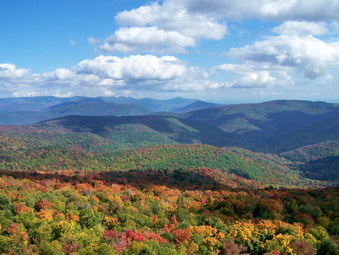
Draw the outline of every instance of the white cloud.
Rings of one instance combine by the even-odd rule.
[[[151,55],[130,55],[130,56],[121,58],[113,56],[100,56],[94,59],[85,60],[76,65],[73,69],[78,75],[87,75],[92,74],[104,79],[109,78],[116,80],[169,80],[174,79],[182,75],[186,72],[186,66],[176,58],[171,56],[166,56],[158,57]]]
[[[312,33],[317,34],[322,34],[325,30],[322,24],[309,23],[303,22],[287,22],[272,30],[281,33],[280,35],[266,37],[264,40],[255,42],[253,45],[248,45],[242,48],[232,48],[227,54],[234,58],[244,63],[251,62],[256,62],[291,67],[296,67],[299,72],[309,79],[315,79],[319,77],[328,75],[328,68],[335,66],[339,63],[339,41],[326,42],[313,36]]]
[[[12,93],[12,96],[17,97],[32,97],[39,96],[39,93],[36,91],[31,91],[30,89],[24,90],[26,89],[22,88],[18,90],[17,90]]]
[[[59,68],[52,72],[42,74],[42,77],[44,77],[44,79],[53,80],[68,80],[72,79],[75,75],[71,70],[64,68]]]
[[[11,94],[15,96],[24,95],[42,94],[46,93],[48,94],[63,95],[71,92],[77,94],[82,92],[86,94],[91,93],[98,95],[108,95],[117,90],[123,91],[130,90],[142,90],[146,89],[155,90],[166,90],[171,89],[168,84],[174,84],[183,77],[189,76],[194,72],[194,68],[189,66],[173,56],[167,56],[157,57],[153,55],[132,55],[127,57],[105,56],[99,56],[93,59],[83,60],[73,67],[69,68],[59,68],[52,72],[28,74],[26,69],[16,69],[15,65],[9,64],[0,64],[0,77],[2,94]],[[203,73],[199,69],[199,74]]]
[[[187,9],[191,12],[201,13],[213,15],[216,16],[229,19],[250,19],[255,18],[265,20],[281,20],[279,21],[293,20],[324,21],[334,19],[339,20],[339,2],[336,0],[273,0],[239,0],[235,1],[215,0],[183,0]]]
[[[99,56],[93,59],[87,59],[82,61],[70,68],[59,68],[52,72],[31,74],[16,80],[10,79],[0,88],[2,94],[18,96],[47,95],[56,95],[60,96],[75,95],[89,95],[93,96],[106,95],[119,95],[129,93],[137,93],[142,94],[146,91],[172,92],[181,91],[185,92],[204,91],[208,89],[216,90],[233,86],[230,82],[216,82],[209,79],[209,74],[205,69],[197,67],[191,66],[175,57],[171,56],[165,56],[159,57],[152,55],[131,55],[126,57],[108,56]]]
[[[163,48],[165,48],[164,51],[178,52],[182,52],[186,47],[191,47],[195,46],[195,40],[192,38],[181,34],[175,31],[165,31],[153,26],[154,27],[140,27],[122,28],[116,31],[113,35],[108,37],[105,41],[101,48],[107,51],[136,52],[142,51],[145,52],[150,52],[159,51]]]
[[[13,79],[20,78],[24,77],[29,74],[30,71],[27,69],[18,69],[14,64],[4,63],[0,64],[0,80],[7,79]]]
[[[226,24],[218,22],[214,17],[202,14],[189,13],[180,1],[166,1],[160,6],[157,2],[128,11],[124,11],[117,14],[115,18],[118,23],[123,26],[112,35],[105,39],[100,48],[111,51],[134,52],[165,52],[183,52],[188,47],[194,47],[197,40],[206,39],[218,40],[223,38],[227,32]]]
[[[117,14],[116,19],[119,24],[126,26],[142,27],[152,25],[167,31],[176,31],[182,34],[193,38],[220,39],[226,34],[227,30],[226,25],[218,22],[216,19],[208,15],[191,13],[182,5],[181,1],[165,1],[162,6],[156,3],[146,6],[142,6],[136,9],[129,11],[125,11]]]
[[[294,84],[292,77],[288,73],[289,69],[277,66],[272,66],[264,64],[256,65],[245,64],[241,65],[237,64],[225,64],[214,67],[214,71],[222,71],[237,74],[241,77],[236,79],[231,83],[229,87],[236,88],[251,88],[264,87],[281,86],[290,85]]]
[[[261,90],[258,92],[253,92],[253,95],[269,96],[285,96],[286,94],[285,92],[277,91],[265,91]]]
[[[206,91],[206,89],[213,90],[232,87],[232,84],[229,82],[217,82],[206,79],[182,79],[184,80],[180,80],[180,82],[173,82],[165,84],[164,83],[163,90],[166,91],[189,91],[193,92],[202,91]]]
[[[289,21],[285,22],[279,26],[273,29],[273,33],[274,32],[278,34],[293,35],[305,36],[303,35],[323,35],[327,33],[328,33],[327,24],[324,22],[318,23],[314,22],[298,21]]]
[[[320,24],[309,22],[311,23],[291,22],[294,21],[320,21],[339,20],[339,2],[336,0],[313,0],[312,3],[308,0],[240,0],[234,1],[226,0],[166,0],[162,1],[155,1],[135,9],[123,11],[117,14],[115,18],[118,24],[123,26],[101,42],[97,40],[99,44],[99,48],[111,52],[119,51],[124,52],[160,53],[169,52],[173,53],[184,52],[189,47],[195,47],[198,41],[203,39],[208,40],[221,40],[227,33],[226,21],[232,20],[253,19],[267,20],[290,21],[281,27],[277,28],[276,32],[286,34],[290,27],[294,32],[303,33],[310,33],[314,35],[319,35],[327,32],[326,28]],[[303,29],[302,25],[307,25]]]

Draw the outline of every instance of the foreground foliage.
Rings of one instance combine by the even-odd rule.
[[[11,254],[246,254],[329,254],[338,254],[338,247],[334,240],[339,233],[339,189],[304,190],[271,189],[249,190],[224,189],[214,186],[203,185],[199,188],[186,182],[167,177],[162,179],[162,183],[148,183],[145,175],[136,179],[128,175],[118,177],[107,174],[80,174],[76,176],[71,172],[60,174],[48,174],[8,173],[4,172],[0,182],[0,253]]]

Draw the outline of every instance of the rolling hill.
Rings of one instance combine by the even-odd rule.
[[[69,116],[48,121],[35,125],[35,127],[66,129],[73,132],[91,133],[110,140],[114,144],[116,144],[125,148],[145,147],[154,145],[179,143],[192,144],[197,143],[208,144],[221,147],[228,145],[237,145],[241,143],[236,135],[229,135],[216,127],[210,126],[203,123],[194,121],[165,116],[126,116],[122,117],[110,116]]]
[[[227,133],[232,134],[238,134],[244,142],[241,146],[254,150],[270,152],[282,152],[292,150],[309,144],[322,142],[329,140],[339,139],[339,127],[338,123],[339,119],[339,108],[337,105],[321,102],[317,102],[290,100],[281,100],[255,104],[232,105],[214,108],[209,108],[190,112],[183,115],[188,119],[204,122],[218,127]]]
[[[300,170],[308,177],[313,179],[324,180],[330,180],[339,181],[339,140],[334,141],[330,141],[324,142],[318,144],[314,144],[298,148],[298,149],[280,154],[281,156],[286,158],[292,161],[296,168]]]
[[[34,155],[43,155],[54,162],[57,157],[67,158],[60,163],[63,167],[72,167],[89,170],[93,169],[93,165],[87,163],[86,158],[99,162],[91,153],[104,158],[103,154],[162,145],[195,144],[203,144],[221,147],[227,147],[228,153],[235,153],[240,157],[253,158],[264,165],[274,164],[282,167],[279,171],[287,171],[290,176],[299,172],[307,178],[323,181],[338,181],[338,167],[339,113],[337,105],[320,102],[296,101],[274,101],[258,104],[234,105],[208,108],[180,114],[167,115],[117,116],[100,116],[98,115],[120,114],[127,115],[129,111],[148,111],[138,106],[132,105],[122,105],[104,102],[101,98],[94,99],[78,98],[78,101],[69,101],[48,107],[47,111],[37,112],[46,118],[63,114],[67,116],[45,121],[34,125],[26,126],[0,127],[1,142],[7,151],[2,151],[0,157],[5,162],[12,162],[6,169],[15,169],[13,162],[17,162],[29,152],[29,158],[34,158]],[[235,168],[227,173],[253,180],[264,182],[248,173],[240,172]],[[222,169],[200,161],[195,165],[190,165],[191,168],[205,167],[222,171]],[[29,159],[30,170],[41,167],[40,161],[45,159]],[[191,161],[185,156],[184,151],[180,151],[183,160],[179,160],[184,167],[186,161]],[[37,121],[41,116],[29,115],[30,121]],[[96,115],[90,116],[69,115],[74,113]],[[249,149],[229,149],[230,145]],[[15,121],[15,115],[5,121]],[[77,164],[76,157],[84,159],[85,163],[80,160]],[[147,164],[153,169],[160,166]],[[279,157],[266,153],[277,153]],[[98,168],[107,170],[107,166]],[[254,155],[252,151],[261,152]],[[24,118],[26,112],[21,112]],[[158,151],[153,152],[156,156]],[[280,179],[286,180],[285,176]],[[183,99],[173,99],[179,101]],[[5,113],[9,115],[14,113]]]
[[[218,170],[238,176],[250,180],[254,181],[258,184],[266,186],[268,185],[281,186],[291,185],[296,187],[311,182],[307,181],[296,172],[281,164],[276,163],[261,155],[239,148],[225,148],[223,149],[211,146],[203,145],[163,145],[158,146],[122,152],[111,158],[107,158],[111,163],[107,164],[114,168],[124,170],[152,170],[156,171],[163,170],[171,170],[186,171],[192,169],[205,168]]]
[[[67,170],[96,172],[143,171],[165,171],[166,176],[192,182],[198,178],[201,182],[200,174],[220,185],[252,188],[272,185],[276,187],[302,187],[326,185],[327,184],[310,180],[303,177],[296,171],[290,169],[285,165],[259,154],[239,148],[220,148],[212,146],[195,144],[189,145],[180,145],[164,135],[162,143],[173,143],[174,144],[153,146],[140,142],[136,144],[129,143],[131,147],[149,146],[144,148],[120,151],[127,148],[128,143],[118,144],[113,130],[103,134],[101,130],[92,130],[89,124],[85,127],[81,126],[82,130],[75,130],[74,121],[72,126],[66,123],[49,122],[29,127],[9,127],[1,129],[0,136],[0,145],[2,149],[0,153],[0,169],[12,171],[49,171]]]

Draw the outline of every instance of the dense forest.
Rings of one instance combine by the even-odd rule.
[[[142,116],[68,116],[24,126],[0,126],[0,254],[83,255],[98,254],[207,255],[211,254],[232,255],[248,254],[261,255],[339,255],[339,249],[339,163],[338,106],[319,102],[291,101],[269,102],[255,105],[217,106],[177,99],[169,102],[151,101],[153,108],[172,109],[172,112]],[[109,115],[116,101],[105,104],[99,99],[78,98],[76,102],[52,98],[41,98],[31,105],[30,110],[43,114],[60,111],[87,111],[81,105],[107,110]],[[16,103],[5,101],[19,111]],[[141,100],[139,107],[151,102]],[[283,125],[288,120],[294,125]],[[191,112],[182,112],[186,109],[195,109]],[[121,110],[133,108],[125,105]]]
[[[0,251],[7,254],[231,254],[338,254],[339,216],[339,188],[332,188],[313,190],[289,189],[276,189],[272,188],[247,190],[229,189],[201,184],[199,188],[172,178],[162,178],[162,185],[149,183],[149,175],[128,175],[114,176],[99,174],[75,174],[71,172],[53,174],[12,172],[11,174],[4,173],[0,181],[0,222],[1,226]]]

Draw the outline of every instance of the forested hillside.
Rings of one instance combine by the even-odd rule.
[[[101,254],[161,254],[238,255],[243,254],[292,255],[339,254],[338,239],[339,233],[338,148],[337,106],[329,104],[299,101],[278,101],[259,104],[214,107],[183,114],[168,113],[142,116],[86,116],[72,115],[24,126],[0,126],[0,254],[69,254],[78,255]],[[87,107],[101,102],[83,102],[84,98],[79,98],[80,102],[62,102],[49,110],[58,112],[77,108],[85,112]],[[174,105],[184,100],[179,98],[173,101]],[[39,104],[46,105],[45,99],[39,99]]]
[[[215,108],[209,108],[190,112],[185,114],[185,118],[207,123],[218,127],[229,134],[239,135],[243,142],[241,146],[247,148],[258,151],[281,153],[295,149],[299,147],[322,142],[339,139],[339,109],[338,105],[321,102],[317,102],[290,100],[280,100],[256,104],[231,105]]]

